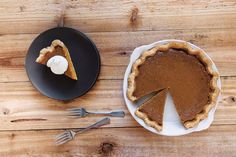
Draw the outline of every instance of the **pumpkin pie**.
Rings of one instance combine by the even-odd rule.
[[[142,119],[150,126],[151,126],[160,131],[162,127],[163,116],[164,112],[164,108],[166,100],[167,93],[167,89],[163,89],[154,96],[149,100],[141,105],[136,111],[135,114]]]
[[[41,64],[46,65],[49,59],[52,57],[57,55],[65,57],[68,62],[68,68],[64,74],[72,79],[77,80],[77,75],[72,61],[70,55],[69,51],[62,41],[61,41],[57,39],[57,40],[52,41],[51,46],[47,47],[48,48],[43,48],[40,52],[39,57],[35,61]]]
[[[187,129],[196,126],[199,122],[207,117],[210,110],[216,103],[219,92],[217,85],[217,81],[219,77],[218,73],[212,69],[212,61],[206,56],[202,50],[198,50],[192,49],[190,45],[186,42],[172,42],[163,45],[159,45],[147,51],[143,52],[139,58],[133,63],[131,72],[128,79],[128,84],[127,97],[134,102],[139,99],[148,94],[162,89],[166,89],[169,92],[173,99],[176,109],[183,124]],[[153,118],[155,117],[162,117],[163,115],[159,108],[163,108],[163,98],[159,98],[160,103],[154,99],[158,99],[158,96],[152,99],[143,106],[153,106],[149,108],[156,111],[147,112],[147,110],[141,110],[138,107],[136,114],[141,118],[149,125],[161,131],[162,118]],[[147,119],[151,121],[155,121],[157,125],[155,126],[151,125]],[[143,111],[144,116],[140,116]],[[155,106],[160,105],[159,107]],[[156,107],[156,109],[152,108]]]

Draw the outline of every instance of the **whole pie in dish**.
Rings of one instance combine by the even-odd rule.
[[[51,46],[44,48],[40,51],[40,55],[39,56],[35,61],[41,64],[46,65],[49,59],[52,57],[57,55],[65,57],[68,62],[68,68],[64,74],[72,79],[77,80],[77,76],[73,63],[71,59],[70,54],[67,48],[62,41],[58,40],[53,40]]]
[[[159,130],[162,130],[163,105],[165,94],[168,91],[172,97],[177,111],[183,124],[187,129],[196,126],[199,122],[207,117],[210,110],[216,103],[219,92],[217,85],[219,74],[212,69],[212,61],[206,57],[203,51],[192,49],[187,42],[171,42],[164,45],[160,45],[142,53],[140,57],[136,60],[132,66],[132,69],[128,79],[128,84],[127,97],[133,102],[153,92],[162,90],[161,92],[137,109],[136,115],[145,121],[149,125]],[[143,109],[149,107],[152,109]]]

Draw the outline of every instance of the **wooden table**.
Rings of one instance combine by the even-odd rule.
[[[194,156],[229,157],[236,156],[236,0],[208,0],[204,1],[186,0],[123,0],[119,1],[105,0],[43,0],[0,0],[0,157],[6,157],[12,156],[19,157],[27,156],[40,157],[116,156],[129,157],[135,156],[162,157],[190,157]],[[205,49],[212,58],[220,70],[222,82],[222,100],[219,104],[213,124],[208,130],[180,137],[166,137],[153,134],[141,127],[131,116],[126,108],[122,94],[122,82],[125,70],[132,50],[138,46],[169,38],[182,39],[195,44]],[[39,93],[30,83],[24,68],[24,61],[27,50],[31,42],[41,31],[58,26],[67,26],[81,30],[94,40],[100,52],[102,65],[100,76],[94,88],[85,95],[77,99],[67,102],[53,100]],[[121,109],[126,112],[125,118],[112,118],[111,124],[103,128],[94,130],[80,135],[74,141],[59,147],[53,146],[53,137],[67,128],[73,128],[84,127],[96,121],[102,117],[91,117],[75,120],[69,120],[63,116],[65,109],[70,107],[85,107],[91,110],[114,110]]]

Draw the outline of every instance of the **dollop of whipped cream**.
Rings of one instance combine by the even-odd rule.
[[[57,55],[52,57],[48,60],[47,64],[48,68],[49,66],[51,70],[54,74],[60,75],[64,74],[68,68],[68,61],[66,60],[67,59],[61,56]]]

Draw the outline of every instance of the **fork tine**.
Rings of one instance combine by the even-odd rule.
[[[66,137],[67,135],[68,134],[64,132],[56,136],[56,139],[60,139]]]
[[[56,139],[56,143],[63,141],[69,138],[67,137],[69,136],[63,136],[65,137],[61,137]]]
[[[74,113],[81,114],[83,112],[81,111],[76,111],[74,110],[72,111],[72,110],[68,112],[70,113]]]
[[[63,132],[65,133],[59,134],[58,137],[57,135],[55,139],[57,140],[55,141],[59,141],[69,138],[69,134],[67,132]]]
[[[71,112],[67,114],[69,115],[67,116],[81,116],[82,114],[78,112]]]
[[[67,142],[69,141],[64,141],[62,142],[55,143],[56,146],[59,146],[66,143]]]
[[[63,133],[58,135],[56,138],[55,144],[57,145],[61,145],[73,139],[73,137],[71,131],[67,131],[63,132]]]
[[[72,117],[83,117],[79,114],[70,114],[67,116]]]
[[[69,113],[69,114],[66,115],[69,116],[76,116],[81,114],[72,113]]]
[[[58,138],[62,137],[66,135],[69,135],[71,133],[67,130],[66,130],[60,134],[59,134],[55,137]]]
[[[75,110],[72,109],[70,110],[69,111],[68,117],[69,116],[83,117],[82,116],[82,111],[79,109],[73,109]]]
[[[70,141],[70,139],[63,141],[59,143],[57,143],[58,147],[60,145],[62,145]]]
[[[69,137],[64,138],[60,139],[55,142],[56,145],[61,145],[71,140]]]
[[[66,110],[68,111],[81,111],[81,108],[70,108],[68,109]]]
[[[66,133],[64,132],[61,133],[56,135],[55,137],[56,139],[60,137]]]
[[[68,111],[71,113],[82,113],[82,111]]]

